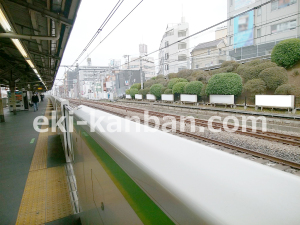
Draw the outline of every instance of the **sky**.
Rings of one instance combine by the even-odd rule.
[[[102,42],[97,48],[95,48],[106,35],[136,6],[142,0],[124,0],[122,4],[83,56],[78,61],[81,66],[87,65],[86,58],[88,52],[94,66],[108,66],[110,59],[121,60],[121,64],[126,62],[122,55],[130,55],[134,57],[139,55],[139,44],[143,43],[148,46],[148,53],[159,49],[160,42],[168,24],[181,22],[181,17],[185,16],[185,21],[189,23],[189,35],[211,26],[227,18],[227,0],[202,1],[198,0],[143,0],[141,4],[111,33],[109,37]],[[95,0],[82,0],[74,26],[70,35],[56,79],[62,79],[64,72],[67,68],[62,66],[72,65],[76,59],[93,36],[116,4],[118,0],[103,1]],[[215,28],[191,38],[190,39],[190,47],[193,47],[200,43],[213,40],[215,37]],[[148,56],[158,59],[158,52]],[[54,83],[60,85],[59,80]]]

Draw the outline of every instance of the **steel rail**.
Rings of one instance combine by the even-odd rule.
[[[300,169],[300,164],[295,163],[290,161],[278,158],[254,151],[248,149],[233,145],[223,142],[211,139],[194,134],[194,133],[179,131],[176,129],[175,133],[185,136],[194,138],[203,141],[210,143],[233,150],[235,150],[239,152],[245,153],[274,162],[291,167],[291,168]],[[94,108],[96,108],[106,112],[111,113],[124,118],[126,115],[107,109],[104,108],[104,106],[112,107],[113,108],[110,104],[104,105],[106,104],[100,104],[88,102],[86,103],[82,102],[80,103]],[[71,103],[72,102],[79,105],[76,100],[71,100]],[[156,124],[148,121],[149,126],[150,125],[154,125]],[[141,122],[145,122],[145,121],[141,119]],[[160,127],[161,129],[161,124]]]

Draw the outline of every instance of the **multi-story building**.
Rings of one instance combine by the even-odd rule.
[[[69,93],[72,92],[73,94],[68,94],[73,96],[74,97],[78,97],[78,91],[79,89],[82,96],[86,95],[87,93],[95,91],[97,87],[98,83],[100,83],[102,76],[106,76],[104,72],[109,70],[109,67],[101,66],[92,66],[91,64],[91,60],[89,57],[87,61],[88,62],[88,66],[78,66],[72,71],[67,71],[67,81],[68,89]],[[78,81],[79,78],[79,83]]]
[[[129,55],[125,55],[124,57],[128,59],[127,60],[126,64],[123,65],[122,69],[135,70],[140,70],[141,66],[142,67],[142,71],[145,75],[145,80],[148,80],[155,76],[155,67],[154,58],[152,57],[146,57],[147,53],[147,45],[143,44],[141,44],[140,43],[139,48],[140,57],[133,57],[129,58]]]
[[[142,70],[145,74],[145,79],[148,80],[155,76],[155,69],[154,58],[152,57],[145,57],[141,58],[137,57],[133,57],[130,59],[129,68],[131,70],[140,70],[141,65],[142,66]],[[122,67],[127,69],[128,67],[128,65],[125,65]],[[141,59],[141,63],[140,61]]]
[[[227,25],[228,29],[228,51],[231,58],[237,60],[270,55],[272,49],[279,41],[286,39],[299,37],[299,28],[298,24],[300,8],[299,0],[276,0],[260,7],[260,5],[267,2],[269,0],[228,0],[227,9],[228,18],[232,17],[252,8],[257,7],[256,9],[238,16],[228,21]]]
[[[226,45],[224,41],[224,39],[219,39],[212,41],[198,44],[192,51],[191,53],[192,59],[192,69],[196,69],[205,67],[209,67],[214,65],[219,64],[226,60],[226,50],[225,52]]]
[[[191,69],[195,69],[213,66],[221,63],[227,59],[226,52],[226,45],[227,27],[221,27],[216,29],[215,34],[215,40],[203,43],[198,44],[191,52],[192,64]]]
[[[181,70],[188,69],[190,68],[189,47],[189,39],[179,41],[189,35],[189,24],[185,22],[184,17],[182,17],[181,23],[177,24],[168,24],[168,25],[162,39],[160,44],[159,61],[159,67],[158,74],[166,75],[170,73],[176,73]]]

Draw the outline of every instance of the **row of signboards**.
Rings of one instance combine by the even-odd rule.
[[[284,108],[294,108],[295,106],[295,96],[293,95],[256,95],[255,98],[255,104],[256,106],[265,107],[272,107],[277,108],[275,107]],[[220,104],[233,105],[235,104],[234,95],[210,95],[209,98],[209,102],[212,104]],[[180,94],[180,101],[182,102],[197,103],[197,95]],[[162,94],[161,96],[161,100],[164,101],[174,102],[174,95],[172,94]],[[155,101],[156,97],[152,94],[147,94],[145,99]],[[141,94],[136,94],[135,99],[140,100],[144,99],[143,98]],[[126,99],[131,99],[131,95],[126,95]]]

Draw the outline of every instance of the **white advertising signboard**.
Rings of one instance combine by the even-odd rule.
[[[191,95],[185,94],[181,94],[180,97],[180,101],[185,102],[191,102],[196,103],[197,101],[197,95]]]
[[[210,103],[213,104],[234,104],[234,95],[211,95],[209,96],[210,100]]]
[[[142,95],[140,94],[135,94],[135,99],[142,100]]]
[[[161,96],[161,100],[164,101],[174,101],[174,95],[172,94],[162,94]]]
[[[154,100],[155,102],[156,98],[153,94],[147,94],[146,96],[147,100]]]
[[[255,95],[255,104],[256,106],[275,107],[290,108],[294,108],[294,95]]]
[[[131,96],[126,94],[126,99],[131,99]]]

